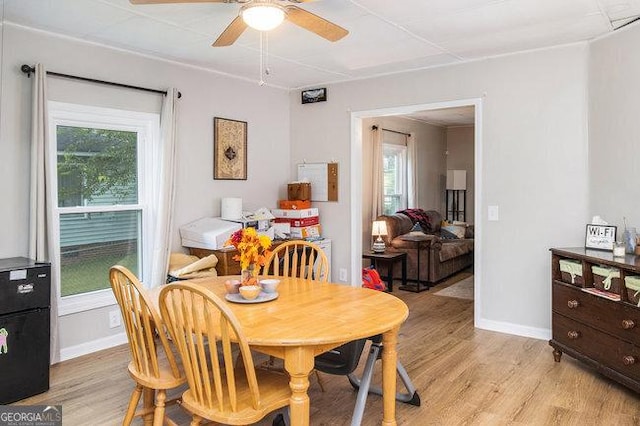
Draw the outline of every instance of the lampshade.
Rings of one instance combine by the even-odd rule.
[[[466,170],[447,170],[447,174],[446,187],[447,190],[466,190]]]
[[[386,236],[388,233],[386,223],[386,221],[374,221],[372,227],[372,235],[375,236]]]
[[[245,23],[252,28],[262,31],[268,31],[274,29],[284,21],[285,12],[279,5],[266,2],[254,2],[243,7],[241,14]]]

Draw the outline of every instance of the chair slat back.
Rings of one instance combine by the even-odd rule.
[[[225,306],[224,302],[209,290],[186,283],[173,283],[164,287],[160,294],[160,307],[161,315],[168,328],[180,355],[190,389],[198,404],[210,410],[217,410],[222,413],[238,411],[238,396],[242,387],[249,387],[252,409],[257,410],[260,405],[260,395],[255,370],[248,343],[242,333],[241,326],[233,313]],[[231,345],[232,341],[238,343],[243,364],[234,367],[234,359]]]
[[[330,266],[327,257],[320,247],[314,243],[300,240],[283,243],[273,250],[270,256],[267,260],[263,269],[263,274],[268,275],[275,275],[289,277],[295,277],[305,279],[312,279],[320,281],[327,282],[329,277]]]
[[[138,372],[152,378],[160,378],[160,368],[158,360],[158,349],[163,348],[174,378],[180,377],[180,372],[174,356],[172,352],[162,326],[162,322],[157,312],[150,308],[151,304],[142,285],[131,271],[119,264],[110,268],[110,281],[113,292],[121,311],[124,327],[127,334],[132,360]],[[155,342],[156,335],[159,339],[160,345]]]

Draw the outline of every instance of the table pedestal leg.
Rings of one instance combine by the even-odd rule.
[[[383,385],[383,405],[384,409],[382,425],[396,426],[395,412],[396,396],[396,376],[397,354],[396,344],[399,326],[383,334],[383,351],[382,355]]]
[[[292,394],[290,398],[290,417],[292,426],[309,426],[310,402],[307,392],[309,385],[309,379],[308,377],[314,366],[314,354],[312,349],[303,347],[287,347],[285,351],[284,367],[290,376],[290,385]]]

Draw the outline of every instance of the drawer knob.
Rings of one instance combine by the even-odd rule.
[[[568,308],[573,309],[578,307],[579,306],[579,302],[576,300],[569,300],[567,303]]]
[[[580,337],[580,333],[578,331],[572,330],[570,331],[568,331],[567,335],[569,339],[570,339],[574,340],[579,338]]]
[[[629,365],[634,365],[636,361],[635,357],[631,355],[628,355],[623,357],[623,361],[624,365],[631,366]]]
[[[626,319],[622,320],[622,328],[627,330],[635,327],[635,323],[633,320],[629,319]]]

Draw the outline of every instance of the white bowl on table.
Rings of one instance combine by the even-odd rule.
[[[242,298],[246,299],[247,300],[253,300],[257,298],[260,294],[261,290],[261,287],[253,285],[249,286],[240,286],[239,288],[239,292]]]
[[[260,285],[265,293],[275,293],[280,282],[280,280],[276,279],[264,279],[260,280]]]

